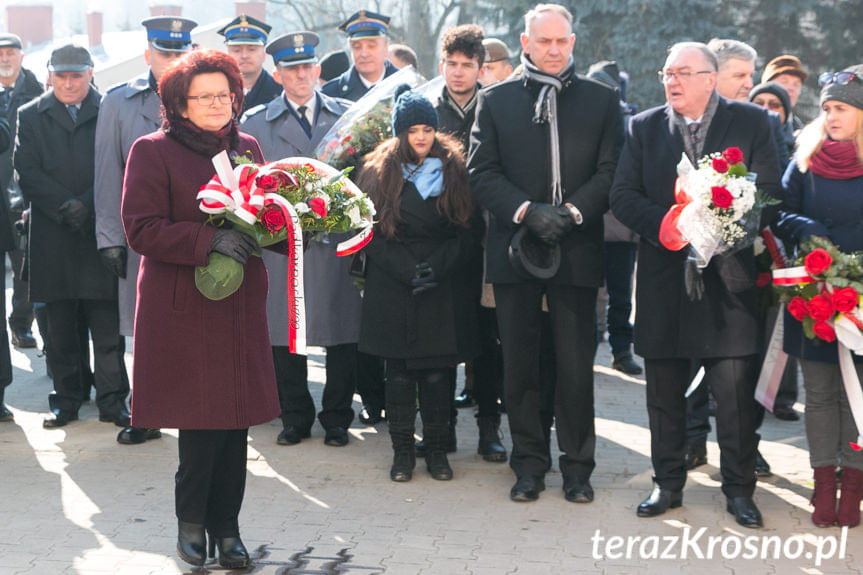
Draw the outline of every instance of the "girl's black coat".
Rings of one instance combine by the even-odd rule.
[[[401,191],[400,219],[395,239],[388,239],[376,227],[374,238],[366,248],[367,268],[359,349],[366,353],[386,358],[406,359],[408,368],[415,369],[446,367],[477,356],[479,348],[476,314],[478,283],[475,267],[481,260],[480,228],[476,225],[466,228],[454,225],[437,210],[435,198],[423,200],[412,182],[406,182]],[[414,277],[416,265],[424,261],[431,265],[437,287],[414,296],[411,281]]]

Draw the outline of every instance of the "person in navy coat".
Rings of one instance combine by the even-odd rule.
[[[717,434],[722,455],[721,470],[728,509],[742,526],[761,527],[763,518],[752,499],[755,487],[756,409],[752,400],[758,371],[760,324],[756,302],[754,253],[751,247],[728,255],[715,256],[703,272],[703,297],[690,297],[685,287],[686,251],[670,251],[659,243],[660,223],[673,202],[677,167],[683,153],[694,163],[703,156],[734,146],[740,148],[749,171],[757,173],[757,185],[764,193],[779,196],[779,169],[767,113],[748,103],[727,100],[716,94],[717,56],[702,43],[687,42],[673,45],[661,74],[668,103],[633,116],[610,195],[614,216],[640,236],[636,302],[635,351],[645,359],[648,411],[650,418],[655,489],[638,508],[638,516],[651,517],[681,505],[685,479],[686,407],[685,390],[690,382],[692,361],[702,363],[717,402]]]

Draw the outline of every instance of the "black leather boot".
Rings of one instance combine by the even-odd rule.
[[[414,435],[416,415],[416,400],[415,383],[403,372],[388,373],[386,396],[387,400],[386,409],[388,426],[394,453],[393,462],[390,472],[390,479],[397,482],[405,482],[411,480],[416,458],[414,447]]]
[[[218,562],[220,566],[230,569],[237,569],[244,568],[250,565],[251,561],[249,554],[238,534],[237,536],[221,537],[214,537],[215,547],[218,548]],[[211,552],[213,547],[213,543],[211,543]]]
[[[500,440],[499,429],[500,417],[478,417],[477,422],[479,433],[478,453],[482,456],[485,461],[494,462],[505,462],[507,459],[507,452]]]
[[[206,543],[205,528],[203,524],[190,523],[182,521],[178,521],[178,533],[177,550],[178,554],[182,560],[192,565],[199,566],[204,566],[206,559]]]

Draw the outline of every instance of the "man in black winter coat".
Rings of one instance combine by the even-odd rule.
[[[4,194],[0,208],[4,212],[0,215],[4,227],[2,234],[6,235],[5,222],[10,219],[12,225],[20,219],[25,208],[12,164],[12,148],[15,138],[17,122],[17,112],[20,107],[43,93],[44,89],[30,70],[22,68],[23,54],[21,40],[16,34],[0,34],[0,108],[4,108],[12,142],[5,152],[0,153],[0,188]],[[28,299],[28,287],[21,274],[24,251],[20,247],[20,239],[12,227],[14,241],[8,252],[12,266],[13,280],[12,308],[8,321],[12,336],[12,344],[20,348],[32,348],[36,346],[36,341],[31,332],[34,315],[33,303]]]
[[[101,95],[91,86],[93,62],[87,50],[80,46],[68,45],[54,50],[49,63],[53,89],[20,109],[14,164],[19,175],[23,197],[32,204],[29,250],[30,295],[32,300],[47,303],[55,391],[48,397],[52,415],[43,422],[45,428],[61,427],[77,419],[82,398],[79,321],[84,321],[92,336],[95,365],[96,400],[101,420],[125,427],[130,423],[125,402],[129,386],[123,358],[125,340],[120,336],[116,278],[103,264],[96,246],[93,199],[95,132]]]
[[[556,356],[557,381],[554,408],[565,499],[585,503],[594,500],[589,478],[596,463],[593,394],[593,365],[596,293],[603,280],[603,215],[608,207],[608,195],[618,157],[622,132],[618,96],[610,89],[574,73],[572,15],[562,6],[542,3],[525,14],[525,33],[521,35],[523,73],[479,92],[469,158],[470,186],[478,202],[490,212],[487,248],[487,281],[493,284],[504,362],[504,391],[513,443],[510,465],[518,478],[509,495],[513,501],[537,500],[551,463],[541,415],[539,348],[543,298],[548,302],[555,349],[567,351]],[[511,239],[521,226],[550,252],[560,251],[559,269],[546,279],[525,274],[512,264],[509,255]]]
[[[636,302],[635,348],[645,361],[655,486],[649,497],[639,505],[637,515],[649,518],[681,505],[685,480],[686,406],[685,391],[691,380],[693,362],[702,364],[717,403],[717,436],[722,453],[721,470],[728,509],[744,527],[761,527],[763,518],[752,499],[755,487],[755,405],[752,399],[758,371],[759,327],[756,300],[754,252],[751,248],[713,257],[704,271],[700,298],[693,286],[693,268],[687,264],[687,250],[669,251],[659,241],[660,224],[673,202],[677,167],[684,152],[694,165],[701,157],[733,147],[740,148],[749,171],[757,173],[759,190],[778,197],[778,162],[766,112],[751,105],[721,98],[715,90],[718,66],[716,56],[704,44],[688,42],[672,46],[661,74],[668,104],[633,116],[610,196],[615,217],[640,236]]]

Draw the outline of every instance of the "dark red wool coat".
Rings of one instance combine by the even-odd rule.
[[[141,255],[134,336],[134,361],[132,407],[133,425],[151,428],[214,429],[240,429],[269,421],[280,415],[266,315],[267,273],[260,257],[251,256],[244,269],[245,279],[237,292],[219,302],[206,299],[194,285],[194,267],[208,263],[208,251],[214,228],[205,224],[207,216],[198,209],[197,190],[215,174],[210,158],[190,150],[163,133],[157,132],[138,139],[130,151],[124,183],[122,215],[129,246]],[[241,134],[240,154],[250,150],[259,164],[264,160],[255,139]]]

